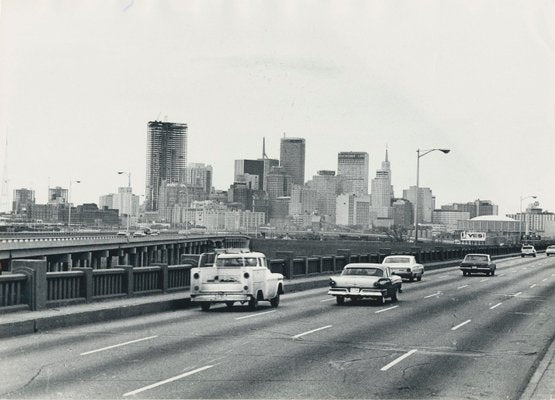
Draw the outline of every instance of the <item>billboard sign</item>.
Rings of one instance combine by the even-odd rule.
[[[486,234],[487,233],[483,232],[462,231],[461,234],[461,241],[478,241],[485,242],[486,240]]]

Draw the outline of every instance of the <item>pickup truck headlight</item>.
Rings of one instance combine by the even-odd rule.
[[[243,276],[244,276],[245,279],[248,279],[250,276],[248,272],[245,272]]]
[[[193,276],[194,279],[199,279],[200,276],[199,273],[194,273]]]

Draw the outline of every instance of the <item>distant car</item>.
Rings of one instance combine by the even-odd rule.
[[[533,245],[523,245],[521,248],[521,257],[532,256],[532,257],[536,257],[536,251]]]
[[[145,232],[143,231],[136,231],[133,233],[133,237],[145,237],[147,236]]]
[[[382,264],[370,263],[352,263],[345,266],[340,276],[330,278],[330,287],[328,294],[336,297],[336,301],[338,305],[342,305],[347,297],[353,301],[367,298],[377,300],[379,304],[384,304],[386,298],[390,298],[392,302],[398,301],[398,295],[402,290],[402,280],[400,276],[392,274],[390,268]]]
[[[415,257],[410,255],[392,255],[384,258],[381,264],[389,266],[392,273],[399,276],[403,278],[409,279],[411,282],[415,279],[421,282],[424,271],[424,265],[417,263]]]
[[[116,233],[116,236],[123,237],[129,237],[130,235],[130,233],[126,231],[120,231]]]
[[[486,254],[467,254],[464,259],[460,265],[460,269],[463,273],[463,276],[469,276],[474,273],[484,273],[488,276],[494,276],[496,268],[496,264],[491,261],[490,255]]]
[[[545,252],[546,256],[555,255],[555,245],[551,245],[547,247]]]

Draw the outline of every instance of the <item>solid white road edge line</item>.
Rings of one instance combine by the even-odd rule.
[[[376,314],[379,313],[384,312],[389,310],[394,309],[400,306],[397,305],[395,306],[394,306],[384,309],[379,310],[375,312]]]
[[[470,321],[471,323],[471,319],[469,319],[464,322],[457,325],[451,328],[452,331],[456,330],[461,327],[469,323]]]
[[[493,306],[489,308],[491,309],[494,309],[502,304],[502,302],[498,303]]]
[[[197,373],[213,367],[216,365],[208,365],[203,367],[202,367],[173,377],[144,387],[130,392],[125,393],[123,396],[126,397],[154,388],[177,380]]]
[[[418,349],[413,349],[403,355],[399,357],[380,369],[382,371],[386,371],[395,365],[403,360],[418,351],[416,350]]]
[[[329,325],[322,327],[305,332],[292,336],[292,339],[296,339],[309,334],[326,329],[332,327],[332,325]]]
[[[276,310],[269,310],[271,311],[267,311],[258,313],[245,316],[235,318],[235,320],[240,320],[248,318],[255,317],[266,314],[278,311]]]
[[[158,335],[154,335],[156,336],[152,336],[134,340],[114,345],[86,352],[80,354],[81,356],[103,351],[123,346],[130,344],[139,342],[152,339],[158,337]]]
[[[439,290],[438,292],[424,297],[425,299],[428,298],[437,296],[441,294],[441,293]]]

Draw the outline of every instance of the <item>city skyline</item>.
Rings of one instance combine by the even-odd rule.
[[[8,171],[10,200],[14,188],[34,188],[38,202],[44,202],[48,186],[68,187],[70,179],[84,182],[71,190],[73,203],[89,202],[123,184],[116,171],[132,171],[134,191],[140,195],[144,184],[144,121],[167,118],[188,123],[190,161],[213,165],[215,188],[226,189],[233,180],[233,160],[259,158],[261,137],[266,137],[268,157],[278,158],[281,135],[306,138],[306,178],[320,170],[333,169],[338,151],[362,151],[370,154],[370,171],[378,170],[381,151],[387,143],[395,170],[394,187],[402,189],[415,184],[416,148],[448,147],[452,150],[448,156],[429,156],[421,162],[421,185],[432,188],[440,204],[484,198],[498,203],[500,215],[519,211],[519,197],[535,194],[544,208],[555,209],[555,191],[544,183],[553,180],[550,150],[554,147],[553,76],[555,61],[551,51],[555,31],[546,19],[554,5],[505,4],[501,14],[495,1],[483,1],[479,5],[457,4],[445,9],[439,1],[397,8],[385,2],[363,4],[344,2],[303,8],[293,2],[243,6],[229,1],[226,13],[210,13],[210,7],[192,2],[168,2],[168,8],[147,7],[141,1],[128,8],[118,2],[98,4],[85,1],[56,8],[48,1],[37,6],[27,2],[3,1],[1,6],[0,65],[2,91],[0,99],[0,153],[5,161],[4,141],[9,136]],[[145,34],[144,24],[150,25],[155,35]]]

